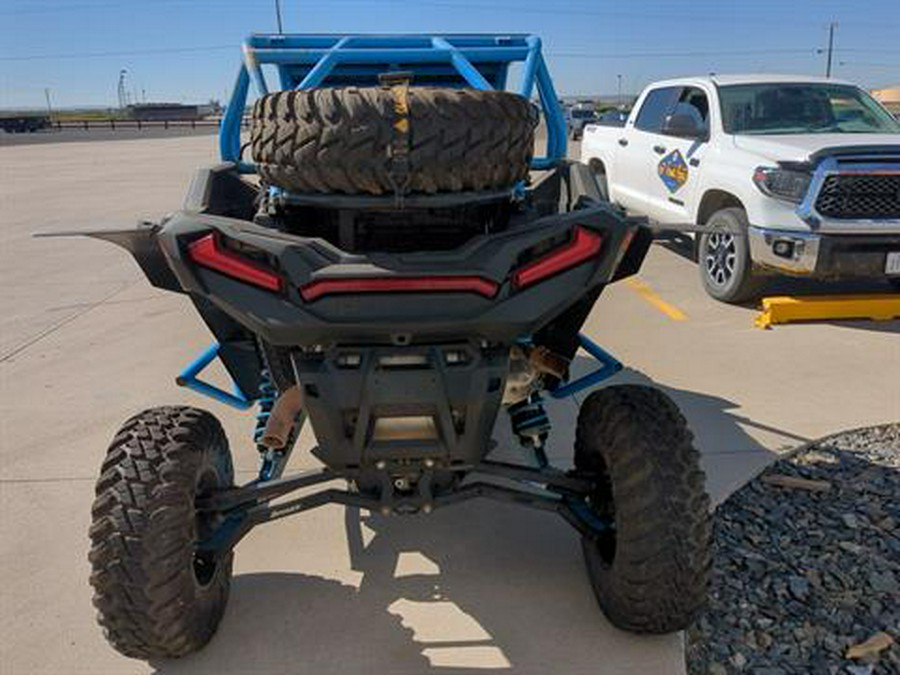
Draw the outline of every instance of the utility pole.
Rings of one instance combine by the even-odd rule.
[[[277,16],[278,32],[279,34],[283,34],[283,30],[280,0],[275,0],[276,18]]]
[[[837,23],[832,21],[829,25],[829,35],[827,53],[826,77],[831,77],[832,70],[833,56],[834,33]]]
[[[623,104],[622,97],[622,75],[617,73],[617,107],[621,108]]]

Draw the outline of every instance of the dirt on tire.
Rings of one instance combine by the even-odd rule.
[[[397,87],[338,87],[273,93],[260,98],[253,108],[251,124],[251,154],[261,176],[267,183],[300,193],[384,194],[480,191],[506,188],[527,177],[534,150],[534,132],[538,119],[535,107],[527,100],[510,92],[424,87],[410,87],[398,95]]]

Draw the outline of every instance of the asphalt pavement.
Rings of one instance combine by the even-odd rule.
[[[465,673],[503,668],[518,673],[684,673],[681,636],[638,637],[611,628],[598,609],[585,576],[575,531],[553,516],[494,502],[473,502],[410,519],[375,517],[331,506],[257,528],[238,546],[231,602],[216,638],[200,653],[181,660],[148,664],[119,657],[103,640],[90,601],[87,531],[95,477],[109,440],[121,422],[139,409],[166,403],[198,404],[220,416],[230,438],[240,478],[253,478],[252,413],[239,413],[175,387],[173,376],[211,340],[187,299],[151,288],[128,255],[113,246],[82,238],[34,239],[34,232],[120,227],[178,209],[195,167],[216,161],[215,136],[108,142],[43,144],[0,148],[0,536],[0,670],[3,674],[260,673]],[[834,431],[900,419],[900,322],[853,322],[779,326],[766,332],[753,327],[754,308],[719,305],[703,295],[693,263],[676,247],[656,244],[638,278],[605,290],[584,330],[628,365],[618,381],[651,382],[672,394],[688,418],[703,456],[710,491],[717,502],[779,454]],[[549,455],[563,466],[569,462],[577,401],[569,398],[550,407],[555,431]],[[308,429],[291,467],[313,468]],[[495,434],[502,443],[508,435],[502,418]],[[582,355],[575,365],[579,373],[593,365]]]

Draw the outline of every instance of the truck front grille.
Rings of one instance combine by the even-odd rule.
[[[816,201],[816,209],[821,216],[837,219],[889,219],[900,218],[900,175],[856,174],[839,174],[829,176],[825,179]]]

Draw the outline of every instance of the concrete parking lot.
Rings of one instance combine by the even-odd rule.
[[[216,160],[214,135],[134,141],[26,145],[0,148],[0,510],[0,635],[0,672],[13,674],[102,673],[463,673],[501,668],[518,673],[684,673],[680,635],[641,638],[612,629],[599,612],[583,572],[576,533],[555,517],[490,502],[470,503],[423,517],[384,519],[331,506],[257,529],[238,548],[231,603],[217,636],[203,652],[179,661],[147,664],[122,658],[106,645],[95,622],[88,583],[87,532],[95,476],[110,437],[125,418],[142,408],[165,403],[191,403],[219,414],[229,435],[241,478],[254,476],[256,454],[248,442],[253,418],[176,388],[173,375],[211,339],[186,299],[150,288],[128,255],[112,246],[85,239],[33,239],[34,232],[123,226],[177,209],[195,167]],[[651,382],[671,393],[688,417],[702,451],[710,491],[717,502],[781,452],[839,430],[900,419],[900,322],[854,322],[780,326],[766,332],[753,327],[754,309],[717,304],[702,294],[694,264],[671,246],[657,244],[638,278],[609,287],[597,304],[584,330],[628,365],[619,381]],[[549,410],[557,428],[550,456],[563,465],[569,461],[577,401],[567,399]],[[305,450],[314,440],[307,430],[293,464],[298,469],[315,465]],[[592,366],[580,357],[576,370]],[[496,436],[506,436],[503,418]]]

